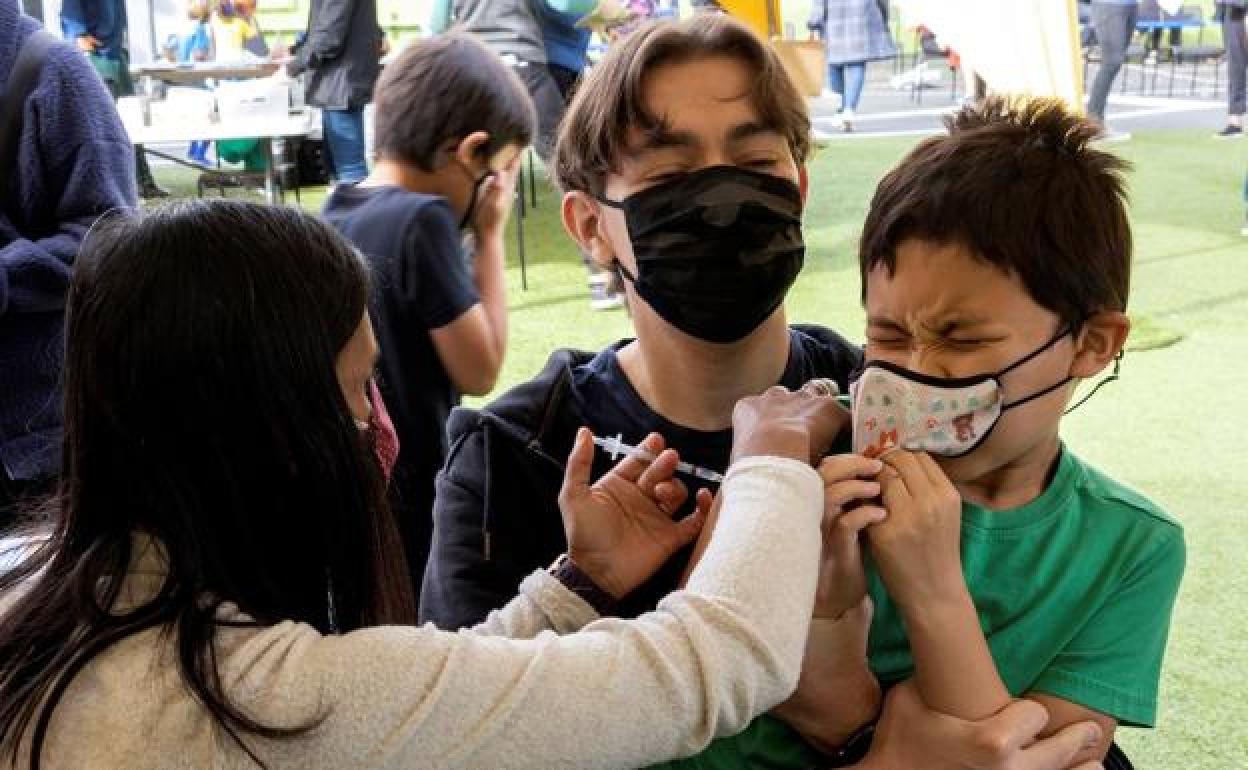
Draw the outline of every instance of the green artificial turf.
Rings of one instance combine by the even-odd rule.
[[[1164,505],[1186,527],[1189,565],[1175,616],[1165,669],[1158,730],[1123,730],[1119,737],[1140,770],[1229,770],[1248,767],[1248,583],[1245,504],[1248,452],[1238,440],[1248,434],[1248,411],[1243,400],[1248,378],[1248,240],[1238,234],[1245,210],[1240,194],[1248,161],[1248,145],[1212,142],[1207,131],[1136,133],[1132,142],[1110,146],[1138,165],[1130,179],[1136,251],[1131,307],[1137,330],[1123,364],[1122,377],[1065,420],[1065,439],[1080,455]],[[806,221],[808,264],[788,303],[792,320],[827,324],[861,340],[862,316],[858,301],[856,239],[874,183],[916,141],[880,139],[830,143],[810,165],[811,195]],[[530,288],[522,292],[512,236],[509,240],[511,339],[500,389],[534,375],[552,349],[563,346],[595,349],[630,333],[626,313],[590,311],[585,270],[557,220],[557,200],[543,181],[539,203],[525,221]],[[161,167],[158,178],[180,194],[194,194],[190,173]],[[325,192],[307,190],[303,204],[317,207]]]

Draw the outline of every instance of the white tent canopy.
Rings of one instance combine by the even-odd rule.
[[[964,64],[982,77],[993,91],[1060,98],[1081,109],[1083,93],[1081,56],[1075,0],[897,0],[907,26],[921,25],[932,31],[942,43],[954,49],[962,57]]]

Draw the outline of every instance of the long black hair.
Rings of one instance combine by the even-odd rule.
[[[82,247],[69,293],[66,337],[64,470],[50,534],[17,569],[0,577],[0,597],[14,590],[18,596],[0,622],[0,742],[16,764],[23,736],[31,729],[30,766],[36,769],[53,710],[77,673],[107,646],[149,628],[169,633],[186,685],[222,728],[259,763],[243,734],[280,738],[309,727],[263,724],[231,703],[222,689],[212,642],[221,603],[231,602],[261,626],[293,618],[327,633],[378,624],[414,622],[414,604],[398,534],[385,503],[381,470],[353,420],[335,373],[335,360],[364,317],[369,289],[367,268],[358,254],[325,224],[295,209],[221,201],[180,203],[144,214],[116,213],[97,223]],[[167,576],[156,594],[134,607],[115,608],[137,535],[150,537],[167,556]]]

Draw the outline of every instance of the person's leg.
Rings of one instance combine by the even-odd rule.
[[[866,72],[866,62],[855,62],[846,65],[844,69],[844,110],[850,112],[855,112],[860,104],[862,93],[864,89]]]
[[[537,111],[539,133],[534,144],[534,148],[543,162],[548,163],[552,154],[559,124],[565,110],[566,104],[555,81],[546,65],[538,63],[527,63],[514,69],[526,87]]]
[[[828,64],[828,83],[830,90],[840,96],[843,108],[845,102],[845,69],[844,65],[838,64]]]
[[[338,183],[353,183],[363,180],[368,174],[365,150],[363,108],[356,108],[347,110],[322,110],[324,142],[332,175]]]
[[[1093,3],[1092,8],[1092,19],[1101,48],[1102,59],[1100,68],[1090,90],[1088,113],[1091,118],[1103,122],[1109,94],[1124,62],[1126,53],[1134,27],[1135,7],[1098,3]]]
[[[1227,9],[1224,17],[1223,26],[1224,41],[1228,56],[1228,114],[1231,124],[1239,126],[1245,113],[1248,84],[1248,33],[1245,29],[1244,13],[1241,9],[1237,14],[1234,9]]]

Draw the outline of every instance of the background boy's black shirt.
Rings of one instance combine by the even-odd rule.
[[[456,218],[444,198],[391,187],[366,188],[339,184],[324,206],[323,216],[361,251],[369,263],[375,281],[368,308],[381,353],[378,384],[400,439],[400,452],[391,483],[391,501],[404,538],[410,568],[417,591],[429,548],[434,479],[447,453],[445,428],[451,409],[459,403],[460,395],[449,380],[429,333],[452,322],[481,301],[466,262]]]
[[[536,568],[547,566],[567,547],[557,502],[565,461],[577,428],[584,424],[603,437],[621,434],[626,442],[635,444],[651,431],[659,431],[686,461],[719,471],[727,467],[731,446],[731,431],[703,432],[674,425],[648,408],[621,371],[616,353],[623,341],[595,355],[573,351],[556,351],[538,378],[514,388],[484,410],[455,409],[448,430],[453,445],[444,470],[439,476],[434,507],[435,534],[422,591],[421,618],[448,630],[474,624],[515,596],[520,581]],[[790,331],[790,355],[780,384],[793,389],[816,377],[832,378],[847,392],[849,374],[860,364],[860,350],[831,331],[816,327],[796,327]],[[647,611],[674,588],[687,562],[687,554],[678,556],[619,606],[620,617],[633,617]],[[595,478],[612,467],[610,458],[599,451],[594,466]],[[706,482],[685,478],[691,493]]]

